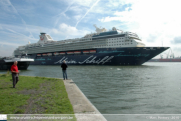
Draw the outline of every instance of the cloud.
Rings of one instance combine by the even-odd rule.
[[[91,0],[74,0],[74,3],[77,5],[86,7],[90,7],[92,4],[93,3],[96,1],[94,0],[95,1]]]
[[[9,46],[0,46],[0,53],[1,51],[0,56],[4,57],[11,56],[12,56],[13,52],[16,48],[17,47]]]
[[[147,42],[155,42],[158,36],[154,34],[150,34],[147,40]]]
[[[152,38],[157,40],[156,43],[161,43],[158,41],[164,41],[165,45],[170,45],[170,41],[176,36],[180,36],[181,26],[181,18],[179,15],[179,11],[181,11],[180,2],[179,0],[169,0],[165,1],[161,0],[158,1],[154,0],[141,0],[143,1],[132,2],[134,1],[129,1],[126,3],[131,5],[130,6],[125,8],[125,10],[117,11],[114,12],[112,16],[103,17],[99,19],[98,20],[103,23],[107,23],[114,22],[119,21],[117,22],[125,23],[124,27],[128,29],[129,31],[133,31],[138,33],[142,36],[145,41],[150,42],[154,42],[150,40]]]
[[[16,47],[20,45],[18,44],[6,42],[0,42],[1,47],[2,46],[5,45],[16,46]]]
[[[81,15],[76,15],[75,14],[74,19],[78,20],[77,21],[81,19]]]
[[[0,26],[0,30],[2,30],[3,29],[1,25]]]
[[[6,11],[8,13],[13,14],[11,13],[15,14],[18,14],[17,10],[13,7],[15,6],[12,6],[11,2],[8,0],[1,0],[0,3],[0,8],[2,11]]]
[[[73,3],[74,2],[71,2],[66,9],[59,14],[54,16],[57,17],[55,21],[54,27],[55,29],[55,27],[58,23],[61,18],[62,15],[67,18],[68,18],[70,17],[66,16],[65,12],[66,13],[69,9]]]
[[[100,0],[98,0],[90,7],[91,8],[87,10],[87,11],[82,18],[79,19],[76,24],[75,26],[76,28],[79,23],[89,12]]]
[[[181,44],[181,36],[177,36],[179,37],[175,37],[173,40],[172,42],[171,40],[172,44]]]
[[[12,36],[10,35],[19,36],[23,38],[26,37],[28,39],[33,40],[37,40],[34,38],[30,37],[28,33],[26,33],[24,26],[18,25],[13,25],[5,24],[1,24],[1,28],[2,26],[3,30],[1,30],[1,33],[5,33],[2,35],[6,35],[10,37]],[[38,33],[40,32],[35,28],[39,28],[37,26],[27,25],[27,29],[28,27],[29,31],[32,31],[37,34]],[[23,39],[18,39],[21,40]]]
[[[12,56],[14,50],[17,48],[18,44],[11,43],[7,42],[0,42],[0,56],[5,57],[6,55],[6,57],[8,56]]]
[[[63,23],[61,24],[60,24],[58,29],[52,29],[51,32],[53,34],[59,35],[63,38],[61,39],[66,38],[68,37],[66,36],[70,37],[68,39],[79,37],[79,38],[84,36],[86,34],[90,32],[87,30],[79,30],[75,27],[68,25],[64,23]]]
[[[42,0],[20,1],[19,2],[7,0],[1,0],[0,3],[0,34],[1,38],[0,41],[11,43],[18,44],[18,46],[25,45],[29,41],[33,43],[38,41],[40,32],[45,32],[50,35],[56,40],[60,40],[72,38],[82,37],[86,34],[94,31],[93,24],[97,24],[97,26],[101,26],[110,29],[113,27],[127,31],[136,32],[141,38],[144,43],[148,46],[161,46],[163,41],[163,46],[170,46],[174,48],[179,47],[176,43],[180,43],[178,39],[181,35],[180,36],[181,26],[181,19],[179,11],[181,11],[180,2],[179,0],[165,0],[167,1],[159,0],[160,1],[152,0],[87,0],[76,0],[68,1],[64,0],[46,1]],[[2,46],[11,46],[16,47],[8,44]]]
[[[31,32],[30,30],[29,32],[29,28],[28,30],[27,25],[25,21],[18,12],[16,8],[14,6],[10,1],[11,0],[4,0],[0,2],[1,4],[2,9],[1,7],[1,9],[5,12],[11,14],[9,15],[15,14],[12,16],[18,16],[15,18],[19,18],[25,27],[26,31],[28,31],[30,35],[29,36],[33,38],[34,38]]]
[[[174,46],[173,51],[178,51],[176,52],[181,51],[181,48],[179,47],[175,47]],[[181,56],[180,52],[178,55]]]

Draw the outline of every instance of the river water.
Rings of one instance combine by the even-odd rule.
[[[148,62],[140,66],[69,66],[67,71],[68,75],[68,78],[73,80],[82,91],[92,103],[102,114],[181,114],[181,63],[174,63]],[[60,66],[34,66],[30,65],[27,71],[21,71],[21,75],[38,76],[62,78],[62,72]],[[5,71],[1,71],[0,73],[5,73]]]

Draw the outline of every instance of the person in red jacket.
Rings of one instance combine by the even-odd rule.
[[[15,86],[19,80],[19,76],[18,78],[19,73],[17,65],[17,61],[15,61],[13,65],[11,67],[12,76],[13,82],[13,88],[15,88]]]

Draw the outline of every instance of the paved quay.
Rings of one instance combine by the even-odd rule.
[[[68,95],[68,97],[73,107],[74,112],[77,119],[77,121],[107,121],[104,117],[96,108],[87,98],[78,87],[74,82],[73,80],[65,80],[63,81]]]

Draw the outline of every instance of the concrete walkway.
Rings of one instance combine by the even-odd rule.
[[[107,121],[103,116],[96,108],[86,97],[73,81],[74,80],[64,80],[64,84],[67,92],[68,93],[68,97],[73,107],[74,112],[77,119],[77,121]]]

